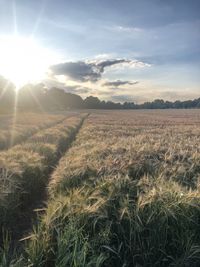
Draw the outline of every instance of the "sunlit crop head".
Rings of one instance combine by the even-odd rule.
[[[12,81],[16,86],[18,88],[28,82],[38,81],[44,78],[49,65],[57,60],[55,53],[54,53],[38,44],[37,41],[31,38],[18,37],[14,36],[2,36],[0,39],[0,73],[8,79]]]

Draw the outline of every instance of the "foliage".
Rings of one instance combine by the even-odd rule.
[[[56,110],[79,109],[85,108],[88,109],[167,109],[171,108],[175,109],[190,108],[200,108],[200,98],[192,100],[182,101],[174,101],[176,102],[165,101],[161,99],[157,99],[151,102],[146,102],[142,104],[136,104],[133,102],[116,103],[111,101],[100,101],[97,97],[91,96],[86,97],[84,100],[78,95],[73,93],[68,92],[68,87],[64,89],[58,88],[52,87],[54,88],[47,89],[44,84],[28,84],[19,90],[18,95],[14,91],[14,85],[11,86],[9,82],[2,78],[2,82],[0,81],[0,106],[7,109],[13,109],[16,103],[18,109],[23,110],[33,110],[35,111],[44,109],[47,110]]]

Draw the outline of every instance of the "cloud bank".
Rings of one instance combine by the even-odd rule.
[[[103,60],[93,59],[95,60],[91,60],[72,62],[67,62],[54,65],[50,67],[50,71],[51,71],[53,75],[63,75],[73,80],[83,82],[92,81],[90,82],[95,82],[101,79],[103,74],[107,68],[116,67],[121,68],[126,67],[135,68],[139,68],[143,67],[150,66],[149,64],[141,61],[136,60],[124,59],[109,59]]]
[[[115,81],[110,81],[103,83],[103,86],[113,87],[117,87],[125,85],[135,85],[139,83],[139,81],[127,81],[117,80]]]

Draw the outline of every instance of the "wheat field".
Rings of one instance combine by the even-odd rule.
[[[45,128],[52,126],[60,121],[65,118],[65,116],[60,114],[61,115],[57,115],[45,113],[41,114],[28,112],[26,113],[15,114],[7,115],[0,115],[0,149],[5,149],[10,147],[16,144],[24,141],[24,140],[38,131]]]
[[[200,266],[200,127],[200,110],[165,110],[101,111],[90,110],[88,114],[79,113],[58,123],[47,130],[43,129],[28,138],[21,144],[0,153],[1,173],[0,205],[1,213],[5,215],[0,218],[0,223],[2,227],[1,250],[1,266],[51,266],[62,267],[66,266],[81,267],[100,266],[104,267],[151,266]],[[36,220],[25,232],[19,226],[17,236],[20,240],[13,248],[12,237],[12,232],[16,233],[16,227],[17,220],[22,220],[26,213],[30,214],[30,207],[35,210]],[[44,194],[44,187],[46,196],[42,203],[37,203],[34,199],[40,198],[39,194]],[[13,194],[5,194],[9,188]]]

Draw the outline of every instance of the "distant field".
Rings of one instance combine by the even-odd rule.
[[[55,124],[65,118],[65,116],[63,115],[54,115],[46,113],[42,114],[36,113],[21,113],[16,115],[0,115],[0,149],[4,149],[9,147],[15,144],[23,141],[30,136],[35,133],[39,130],[46,127],[51,126]]]
[[[49,127],[55,118],[51,118],[46,131],[41,119],[38,125],[41,130],[36,130],[34,135],[27,136],[25,142],[0,153],[1,174],[0,203],[0,213],[4,215],[0,220],[4,235],[1,239],[2,247],[0,264],[4,266],[53,266],[61,267],[68,266],[80,267],[99,266],[107,267],[149,266],[200,266],[200,110],[153,110],[113,111],[93,111],[88,114],[75,114],[69,118],[57,117],[61,122]],[[46,207],[46,210],[38,211],[39,215],[38,222],[28,234],[23,231],[23,226],[17,227],[26,216],[31,214],[30,209]],[[9,249],[9,239],[6,233],[6,227],[10,230],[11,235],[24,237],[24,241],[19,242],[24,248],[19,250]],[[46,195],[46,205],[42,204],[42,193]],[[9,118],[4,117],[2,121],[8,124]],[[47,194],[41,189],[47,187]]]

